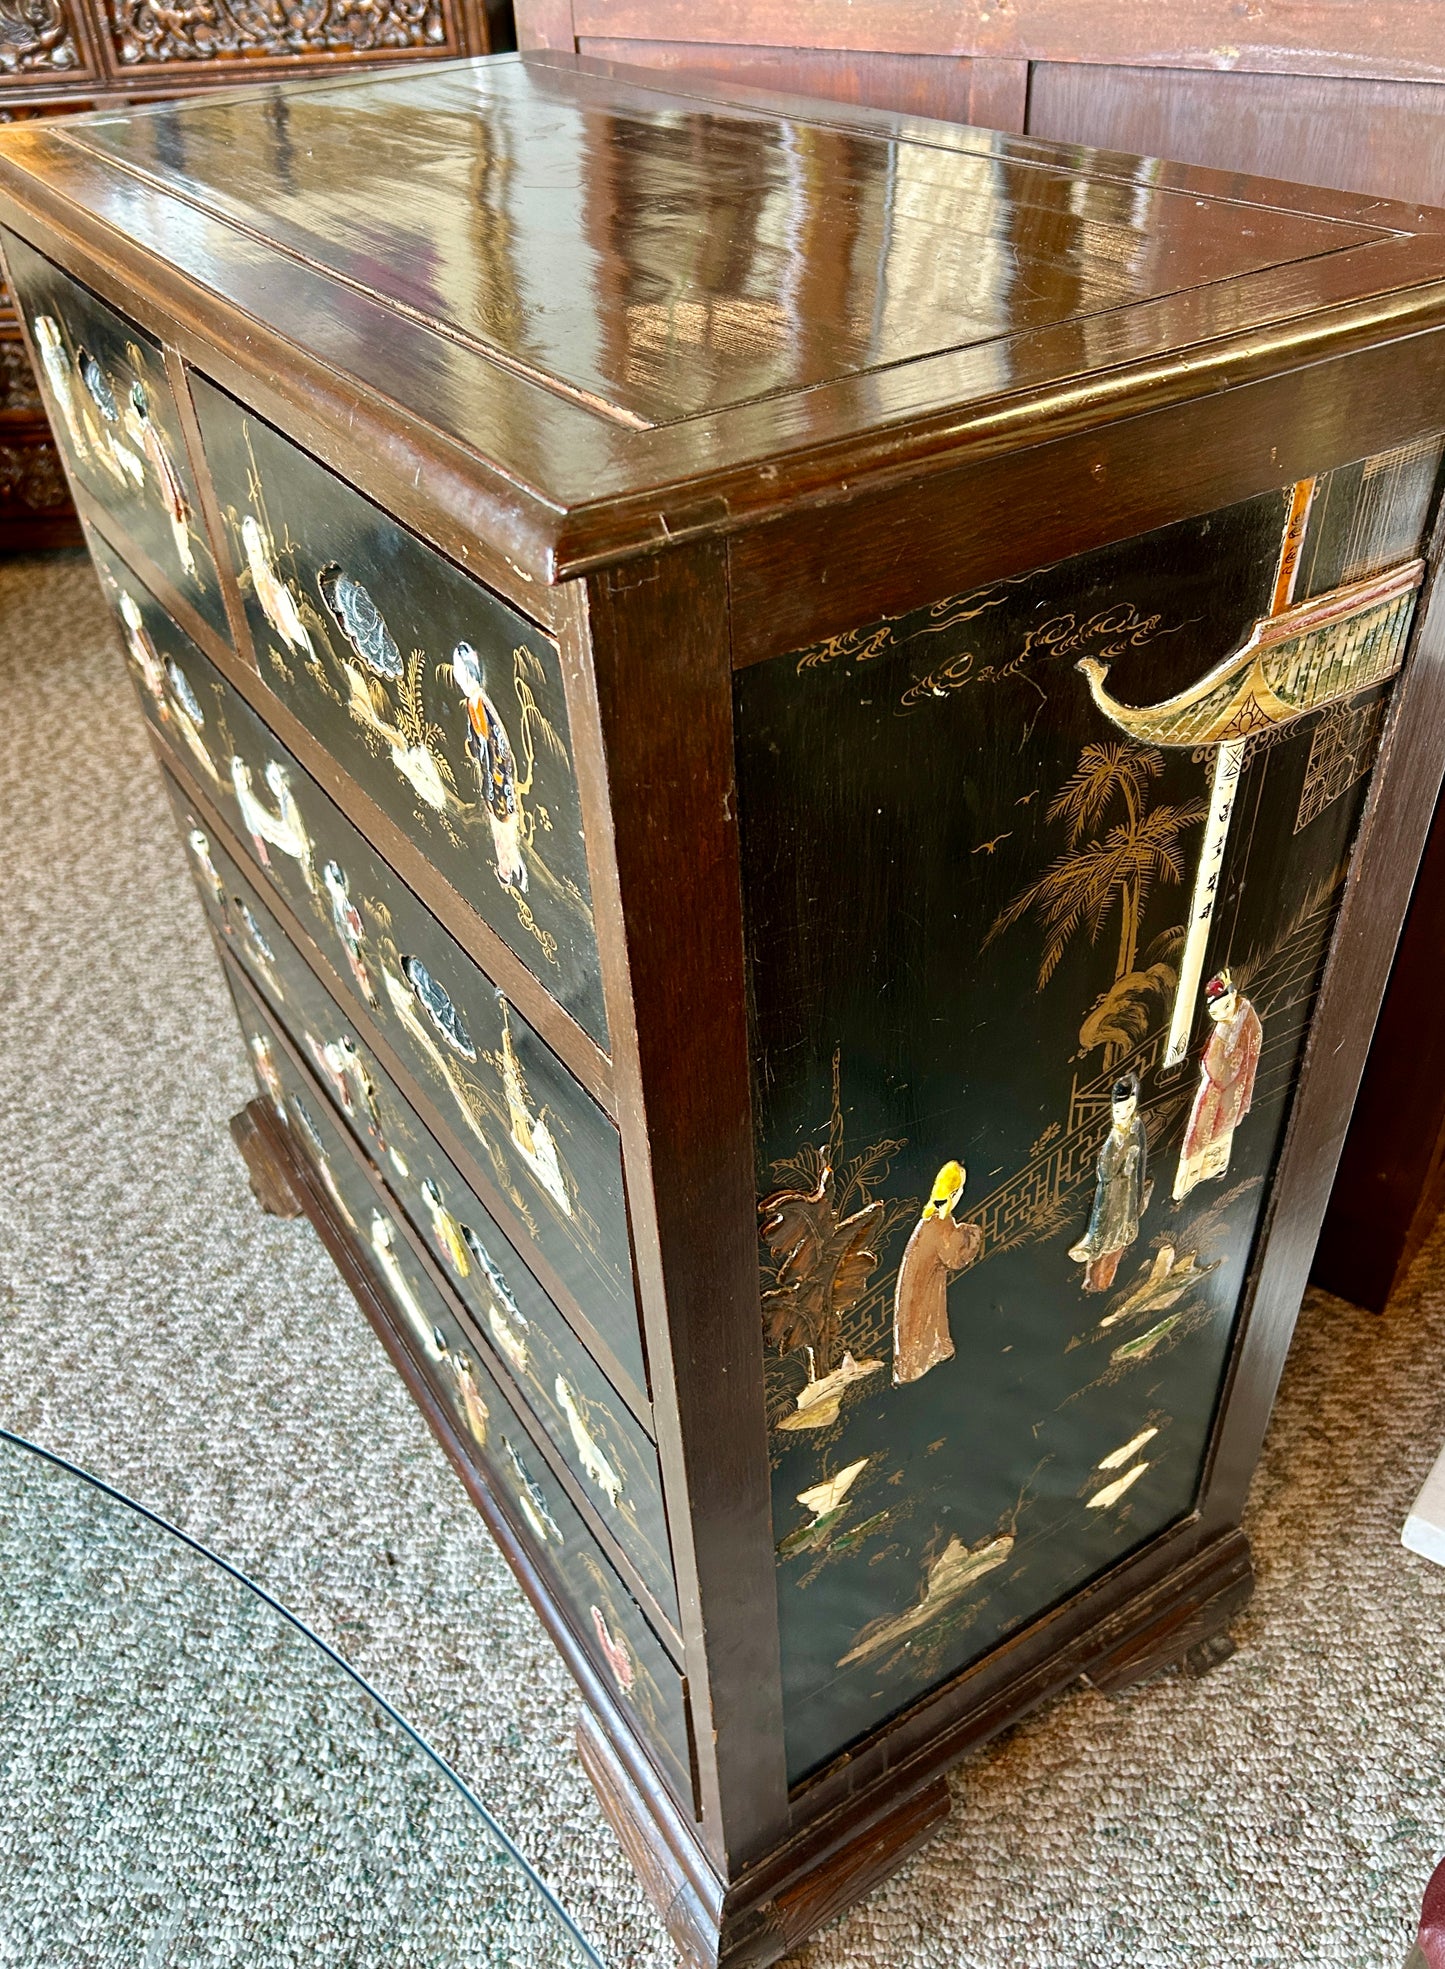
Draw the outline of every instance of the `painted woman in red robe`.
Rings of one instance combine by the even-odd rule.
[[[949,1283],[955,1275],[976,1261],[982,1245],[982,1231],[976,1223],[955,1223],[953,1214],[964,1188],[965,1172],[957,1161],[947,1162],[937,1174],[930,1199],[908,1242],[900,1266],[895,1294],[893,1379],[895,1386],[915,1381],[955,1354],[949,1323],[947,1297]]]
[[[1174,1201],[1181,1201],[1200,1182],[1220,1178],[1229,1168],[1234,1130],[1250,1109],[1262,1042],[1262,1025],[1252,1005],[1237,990],[1227,970],[1210,979],[1205,988],[1206,1007],[1213,1026],[1201,1057],[1201,1074],[1182,1148],[1173,1188]]]

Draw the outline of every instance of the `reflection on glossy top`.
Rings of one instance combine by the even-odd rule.
[[[643,82],[507,58],[93,119],[68,128],[70,139],[106,156],[626,426],[655,425],[904,363],[1355,246],[1379,235],[1355,223],[1161,187],[1155,164],[1086,169],[1062,149],[1039,162],[1038,151],[980,132],[848,128],[821,108],[816,120],[673,95]]]

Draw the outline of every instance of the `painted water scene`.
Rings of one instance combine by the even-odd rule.
[[[745,905],[753,990],[759,1249],[790,1778],[796,1780],[1191,1510],[1246,1293],[1249,1267],[1392,688],[1408,650],[1442,449],[1436,441],[1344,468],[739,672],[735,689]]]

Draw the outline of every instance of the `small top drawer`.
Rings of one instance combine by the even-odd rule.
[[[39,363],[39,375],[52,430],[70,473],[216,632],[229,641],[227,616],[162,351],[146,333],[11,234],[0,237]]]
[[[559,649],[546,634],[229,396],[196,375],[191,380],[209,465],[261,675],[305,725],[604,1051],[607,1036],[580,799]]]

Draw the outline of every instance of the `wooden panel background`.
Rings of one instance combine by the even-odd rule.
[[[692,0],[515,0],[519,46],[571,50],[597,58],[1086,145],[1445,207],[1445,0],[1255,0],[1247,8],[1234,0],[1013,0],[1009,6],[968,8],[948,0],[727,0],[701,11]],[[1315,1282],[1378,1311],[1421,1244],[1445,1190],[1445,1058],[1421,1050],[1421,1035],[1435,1030],[1432,998],[1445,913],[1445,810],[1442,804],[1393,974],[1314,1265]]]

